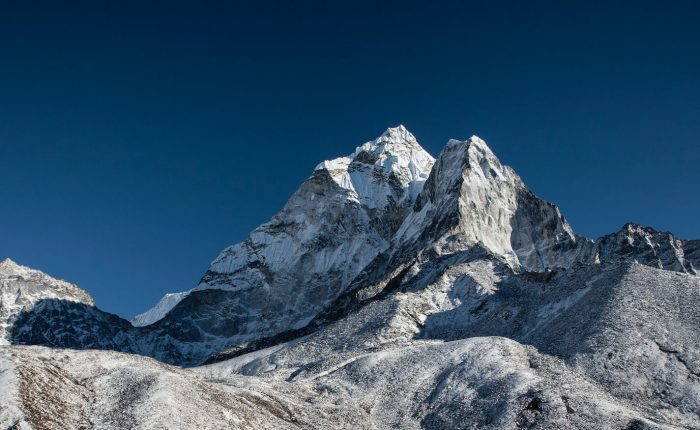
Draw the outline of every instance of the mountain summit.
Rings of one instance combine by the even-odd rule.
[[[416,210],[407,218],[398,232],[397,239],[401,243],[423,241],[453,250],[480,244],[493,253],[504,258],[512,268],[517,270],[538,271],[559,267],[568,267],[590,248],[590,241],[576,236],[556,206],[537,197],[527,188],[519,176],[509,166],[503,166],[483,140],[475,136],[466,141],[450,140],[440,155],[422,192],[417,201]]]

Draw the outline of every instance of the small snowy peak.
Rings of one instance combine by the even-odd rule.
[[[19,265],[9,258],[7,258],[0,263],[0,277],[17,276],[26,276],[31,269],[27,267]]]
[[[10,259],[6,259],[0,265],[0,344],[7,344],[15,321],[21,313],[31,310],[40,302],[48,300],[56,300],[82,303],[94,307],[94,301],[88,293],[77,286],[68,282],[54,278],[38,270],[17,264]]]
[[[363,153],[370,154],[376,157],[382,154],[392,154],[396,152],[401,152],[400,147],[405,147],[404,149],[409,151],[414,150],[420,152],[424,152],[427,157],[432,158],[418,143],[414,135],[409,132],[402,124],[396,127],[389,128],[378,137],[357,147],[353,153],[348,156],[341,157],[331,160],[324,161],[317,165],[315,170],[325,169],[330,170],[345,168],[354,160]]]
[[[189,294],[189,292],[180,292],[178,293],[168,293],[162,297],[154,307],[145,312],[135,316],[131,321],[132,325],[138,327],[147,326],[160,320]]]
[[[395,127],[389,127],[376,141],[384,141],[388,142],[392,141],[397,142],[416,142],[416,138],[413,134],[409,132],[405,126],[401,124]]]
[[[19,277],[44,276],[48,276],[37,270],[24,266],[18,264],[9,258],[6,258],[4,261],[0,262],[0,279],[15,278]]]
[[[377,154],[383,152],[387,152],[391,146],[403,146],[412,147],[419,146],[417,140],[414,135],[407,130],[403,125],[389,128],[378,137],[375,139],[357,147],[352,156],[357,156],[360,152],[365,151],[371,152]]]
[[[636,223],[627,223],[617,232],[602,237],[596,240],[594,255],[596,261],[606,262],[623,261],[633,261],[653,267],[696,275],[700,275],[700,240],[685,240],[677,238],[671,233],[658,231],[653,228],[640,225]]]
[[[0,269],[3,269],[7,267],[13,266],[17,266],[17,265],[14,261],[9,258],[7,258],[0,262]]]
[[[406,128],[402,126],[392,128],[389,128],[378,137],[357,147],[353,153],[345,157],[341,157],[335,160],[355,160],[360,154],[365,153],[369,154],[375,157],[379,157],[383,155],[392,156],[402,156],[411,152],[416,152],[423,157],[435,161],[420,145],[414,135],[409,132]],[[330,161],[327,161],[318,165],[318,168]]]
[[[0,263],[0,289],[8,289],[18,285],[22,285],[24,294],[38,298],[65,298],[66,300],[79,301],[86,304],[94,305],[93,299],[87,292],[76,285],[66,281],[54,278],[41,271],[20,265],[8,258]]]
[[[354,158],[364,152],[372,155],[376,157],[380,157],[384,154],[400,156],[411,151],[415,151],[427,154],[423,148],[419,145],[417,140],[414,135],[409,132],[404,126],[400,126],[388,129],[377,138],[372,141],[367,142],[356,148],[355,152],[350,157]]]

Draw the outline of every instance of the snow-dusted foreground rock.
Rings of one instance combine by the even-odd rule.
[[[245,241],[222,251],[194,290],[165,297],[155,308],[130,322],[99,310],[85,290],[11,262],[0,263],[0,330],[5,343],[54,347],[0,346],[0,428],[451,428],[700,429],[700,243],[629,223],[616,233],[593,240],[576,235],[556,206],[535,196],[511,168],[502,165],[482,139],[451,140],[435,161],[404,127],[396,127],[347,156],[321,163],[277,216],[254,231]],[[160,363],[191,366],[188,370]]]
[[[81,351],[26,347],[0,346],[0,429],[190,429],[194,428],[217,429],[367,428],[364,419],[366,413],[349,405],[339,406],[316,397],[315,393],[304,388],[282,383],[273,383],[241,377],[235,381],[224,383],[204,377],[193,371],[169,366],[145,357],[106,351]],[[318,400],[311,405],[309,399]]]
[[[414,340],[369,351],[355,351],[339,361],[332,357],[316,369],[288,373],[288,369],[256,368],[256,376],[241,375],[238,371],[251,372],[255,359],[248,357],[199,368],[179,369],[141,356],[105,351],[82,351],[10,346],[0,347],[0,427],[21,429],[90,428],[120,429],[125,428],[162,429],[184,428],[239,429],[391,429],[447,429],[476,428],[499,429],[531,428],[592,429],[661,429],[698,428],[698,420],[689,404],[684,411],[666,407],[655,410],[645,403],[612,393],[603,385],[584,371],[556,357],[538,352],[536,348],[502,337],[475,337],[456,341]],[[626,383],[620,390],[630,387],[629,379],[618,379]],[[623,377],[644,375],[630,372]]]

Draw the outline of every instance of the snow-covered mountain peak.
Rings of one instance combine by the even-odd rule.
[[[56,279],[38,270],[32,269],[18,264],[9,259],[7,259],[0,263],[0,345],[9,342],[11,328],[15,321],[20,315],[29,311],[42,302],[55,300],[60,301],[78,302],[94,307],[94,301],[88,293],[77,286],[66,281]]]
[[[512,169],[502,164],[484,141],[473,135],[470,139],[463,141],[453,139],[448,142],[436,162],[415,206],[416,211],[405,220],[397,234],[398,243],[414,243],[419,240],[439,245],[446,244],[445,252],[467,248],[479,243],[491,252],[504,258],[513,269],[533,270],[538,271],[553,267],[567,266],[574,261],[578,253],[579,240],[556,206],[535,196]],[[581,244],[588,243],[581,238]]]
[[[427,204],[439,205],[456,203],[463,200],[459,196],[479,189],[483,199],[495,204],[498,196],[507,188],[513,189],[522,186],[522,182],[512,169],[502,165],[498,159],[484,141],[475,135],[467,140],[450,139],[447,143],[434,165],[423,191],[418,199],[418,210]]]
[[[170,293],[165,294],[155,306],[143,313],[136,315],[131,321],[132,325],[139,327],[148,325],[158,321],[163,318],[166,314],[189,294],[189,291],[186,292]]]
[[[347,156],[325,161],[317,165],[316,170],[324,169],[330,171],[345,167],[354,161],[382,166],[389,164],[390,167],[395,162],[403,162],[405,163],[425,161],[431,164],[435,160],[419,144],[414,135],[409,132],[402,124],[396,127],[389,128],[377,138],[367,142],[357,147],[353,153]]]
[[[683,241],[677,238],[671,233],[657,230],[652,227],[646,226],[633,222],[628,222],[623,225],[619,232],[615,234],[621,239],[632,245],[636,243],[642,243],[647,246],[651,247],[658,246],[658,239],[663,238],[672,243],[681,242]],[[609,236],[602,237],[601,240]]]
[[[440,179],[451,181],[458,178],[466,173],[469,177],[461,179],[470,179],[474,181],[493,179],[512,182],[520,185],[522,182],[515,172],[508,168],[502,165],[497,157],[483,140],[477,136],[473,136],[467,140],[462,141],[451,139],[447,144],[441,155],[445,160],[443,164],[443,171],[441,171]]]
[[[304,326],[321,312],[325,311],[378,254],[388,249],[397,229],[412,210],[435,161],[418,143],[413,135],[402,126],[389,129],[377,138],[361,145],[350,155],[321,163],[272,219],[257,228],[242,242],[224,249],[213,262],[197,287],[189,295],[171,296],[161,303],[165,306],[148,313],[162,319],[153,325],[160,343],[170,342],[172,354],[184,352],[189,360],[202,359],[226,345],[235,345]],[[186,333],[178,329],[184,319],[191,320],[194,328]],[[200,343],[201,349],[195,350],[188,344],[180,350],[183,341]],[[214,308],[227,308],[227,312],[209,311]]]
[[[428,176],[435,159],[419,145],[415,137],[402,125],[386,130],[382,135],[357,147],[353,154],[322,162],[316,167],[315,171],[327,171],[334,182],[342,188],[350,192],[357,200],[371,208],[384,207],[392,202],[399,205],[407,198],[412,201],[416,198]]]
[[[486,142],[477,135],[472,135],[469,139],[465,140],[453,139],[449,139],[445,147],[462,147],[469,148],[470,146],[474,146],[484,151],[492,153]]]
[[[404,127],[399,126],[358,147],[352,154],[322,163],[273,218],[250,233],[244,241],[226,248],[210,266],[198,286],[189,293],[168,295],[153,309],[132,322],[136,325],[148,324],[155,347],[145,353],[172,362],[193,364],[224,348],[238,346],[302,328],[331,311],[346,309],[344,302],[359,290],[367,297],[383,285],[385,274],[407,270],[427,271],[434,258],[463,258],[483,251],[516,272],[566,268],[578,263],[606,262],[617,259],[648,261],[651,265],[694,273],[700,254],[699,245],[670,243],[666,248],[635,246],[629,255],[627,233],[598,243],[576,235],[556,206],[535,196],[512,169],[502,164],[484,141],[475,135],[466,140],[450,140],[435,161]]]
[[[7,258],[0,263],[0,277],[17,276],[22,276],[28,274],[31,269],[24,266],[19,265],[9,258]]]
[[[622,226],[621,231],[631,234],[648,234],[658,232],[654,228],[642,225],[638,223],[634,222],[627,222]]]
[[[9,265],[16,265],[16,263],[12,260],[9,258],[7,258],[0,262],[0,268],[2,268]]]
[[[74,285],[64,281],[55,279],[40,271],[29,267],[18,264],[9,258],[6,258],[4,261],[0,262],[0,280],[18,279],[31,280],[41,280],[48,284],[53,285],[65,284],[66,285]]]
[[[35,301],[49,298],[62,299],[82,302],[90,305],[94,305],[94,301],[90,295],[76,285],[63,280],[54,278],[39,270],[20,265],[8,258],[0,263],[0,289],[4,293],[11,290]],[[0,301],[0,306],[4,305],[1,299]]]
[[[355,152],[356,154],[363,150],[368,150],[374,152],[379,152],[390,151],[390,148],[395,146],[420,147],[414,135],[402,125],[398,125],[397,127],[391,127],[389,128],[377,138],[358,147]]]

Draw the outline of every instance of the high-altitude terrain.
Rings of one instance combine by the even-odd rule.
[[[404,127],[399,126],[364,144],[348,156],[320,163],[277,215],[253,231],[244,241],[223,250],[191,291],[170,294],[132,323],[98,309],[88,294],[76,286],[6,260],[0,266],[0,428],[300,428],[437,429],[488,428],[657,429],[700,428],[700,243],[629,222],[619,231],[594,240],[577,235],[556,206],[535,196],[511,167],[504,167],[482,139],[450,140],[435,160]]]

